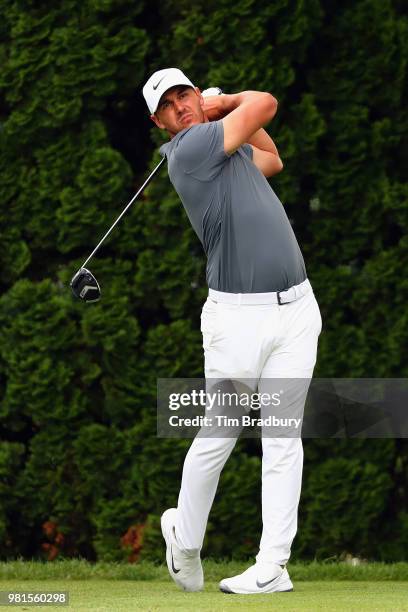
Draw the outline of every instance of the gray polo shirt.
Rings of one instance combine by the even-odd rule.
[[[305,264],[297,241],[284,209],[268,182],[252,161],[252,147],[245,143],[233,155],[227,155],[224,150],[224,137],[222,120],[195,125],[181,131],[172,140],[161,147],[160,152],[167,157],[169,177],[181,200],[191,223],[201,242],[207,257],[207,281],[210,288],[220,291],[234,293],[253,293],[283,291],[306,280]]]

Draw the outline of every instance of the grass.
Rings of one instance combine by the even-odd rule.
[[[0,590],[37,591],[70,591],[70,608],[53,606],[35,606],[34,610],[85,610],[119,612],[138,610],[153,612],[160,611],[216,612],[242,610],[270,610],[274,608],[284,611],[336,612],[353,611],[408,612],[408,563],[389,564],[371,563],[354,566],[344,563],[293,563],[288,568],[296,590],[292,593],[246,596],[223,594],[217,590],[220,578],[233,575],[245,569],[245,564],[235,562],[219,563],[212,561],[203,562],[206,581],[205,590],[200,593],[185,593],[180,591],[169,578],[165,567],[146,562],[134,565],[107,563],[91,564],[82,560],[63,560],[50,563],[15,561],[0,564]],[[12,606],[14,610],[28,610],[32,608],[27,605],[23,607]]]
[[[31,580],[81,580],[102,579],[107,580],[166,581],[168,577],[167,568],[163,565],[159,565],[146,561],[137,564],[119,563],[93,563],[80,559],[73,559],[48,562],[18,560],[5,562],[0,562],[0,580],[9,579],[16,579],[20,581]],[[345,581],[408,581],[408,563],[362,563],[355,566],[345,562],[299,562],[287,564],[292,580],[297,581],[323,581],[328,580]],[[208,560],[204,560],[203,564],[206,581],[218,581],[223,577],[235,575],[247,568],[253,562],[227,562]]]
[[[169,580],[138,581],[86,580],[35,581],[20,582],[12,581],[1,581],[1,590],[37,591],[69,591],[70,607],[38,606],[34,610],[61,610],[67,609],[117,612],[144,611],[154,612],[161,611],[216,612],[242,610],[270,610],[274,608],[284,611],[335,612],[364,611],[399,612],[408,611],[408,585],[401,581],[397,582],[389,581],[384,582],[330,581],[299,582],[292,593],[247,596],[237,595],[226,595],[218,591],[217,584],[213,582],[207,583],[203,593],[183,593]],[[19,608],[13,605],[13,609],[28,610],[28,606]]]

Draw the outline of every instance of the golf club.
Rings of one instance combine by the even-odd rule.
[[[89,256],[84,262],[80,268],[73,277],[70,283],[70,286],[75,297],[79,298],[87,302],[95,302],[99,300],[101,296],[101,290],[97,280],[90,270],[85,267],[120,220],[132,204],[143,191],[164,162],[166,157],[164,157],[154,169],[140,188],[130,201],[116,220],[97,245]]]

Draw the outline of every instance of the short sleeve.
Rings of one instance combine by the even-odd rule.
[[[191,175],[198,180],[207,181],[213,180],[221,170],[225,162],[229,159],[224,150],[224,134],[222,121],[215,121],[213,122],[203,123],[193,126],[182,135],[178,142],[174,152],[175,157],[182,170],[187,174]]]
[[[253,149],[251,145],[246,143],[242,145],[241,144],[241,148],[251,161],[253,160]]]

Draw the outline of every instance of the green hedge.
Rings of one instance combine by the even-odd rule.
[[[181,66],[201,88],[219,84],[227,93],[251,88],[272,91],[279,100],[279,111],[270,128],[286,167],[271,183],[284,203],[305,256],[308,272],[320,304],[324,320],[315,375],[322,377],[408,377],[408,337],[406,268],[408,241],[405,232],[407,197],[405,174],[407,120],[404,83],[407,60],[408,23],[400,2],[369,0],[333,4],[327,0],[304,2],[238,0],[145,3],[126,0],[69,0],[53,6],[43,2],[0,0],[0,293],[0,558],[74,556],[111,560],[163,559],[159,520],[162,510],[176,503],[183,459],[190,442],[156,439],[156,377],[194,377],[203,375],[199,315],[206,293],[203,254],[164,168],[91,264],[102,286],[103,300],[91,306],[73,301],[68,288],[69,280],[159,158],[157,148],[166,138],[150,124],[140,89],[152,70],[168,65]],[[351,554],[389,561],[406,559],[408,545],[407,484],[408,448],[405,441],[306,440],[303,495],[293,558],[323,558]],[[255,554],[260,533],[260,447],[256,441],[240,442],[224,471],[210,520],[205,545],[207,555],[239,558]]]

